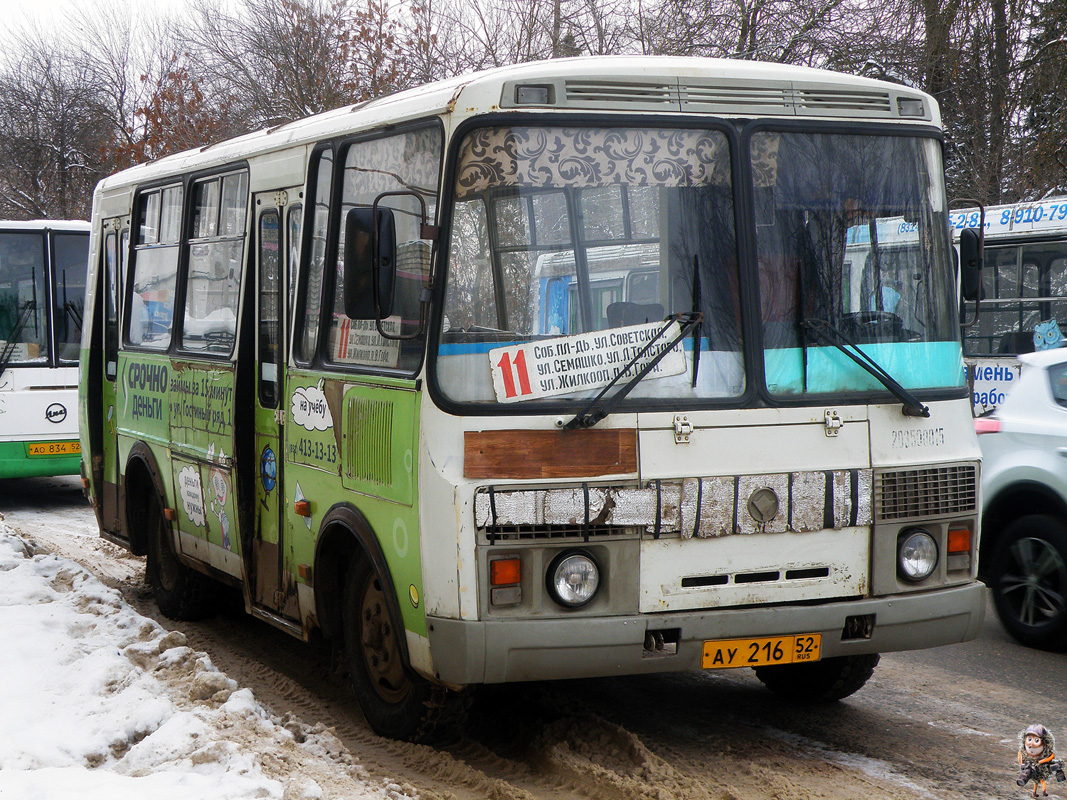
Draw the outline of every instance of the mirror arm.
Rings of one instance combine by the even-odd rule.
[[[973,318],[969,321],[960,323],[961,330],[965,330],[970,328],[977,324],[979,317],[980,310],[981,290],[975,300],[975,312]]]

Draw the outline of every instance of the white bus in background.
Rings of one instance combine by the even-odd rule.
[[[977,322],[963,330],[964,348],[975,414],[987,413],[998,405],[1019,374],[1018,354],[1063,346],[1067,332],[1067,196],[1039,201],[985,208],[983,289]],[[977,207],[950,211],[950,223],[957,245],[962,230],[981,225],[981,214]],[[962,308],[967,320],[974,320],[975,301],[965,301]]]
[[[80,463],[77,417],[78,362],[84,299],[90,225],[85,221],[0,221],[0,478],[78,474]]]

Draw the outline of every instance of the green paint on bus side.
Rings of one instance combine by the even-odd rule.
[[[417,469],[420,394],[413,380],[330,375],[315,371],[291,371],[284,403],[285,427],[281,475],[285,512],[283,569],[301,583],[299,564],[313,564],[322,516],[337,503],[348,503],[364,516],[374,532],[389,568],[407,630],[426,637],[418,512]],[[234,380],[231,366],[172,360],[166,355],[123,353],[119,360],[120,385],[114,417],[122,465],[135,441],[143,441],[157,458],[168,502],[177,509],[179,527],[188,534],[235,553],[240,553],[234,486],[238,469],[259,469],[259,462],[227,465],[234,452]],[[293,505],[298,498],[311,501],[311,517],[297,516]]]
[[[337,503],[348,503],[366,518],[387,561],[407,630],[425,637],[416,476],[420,394],[414,381],[358,376],[327,376],[315,371],[293,371],[289,373],[283,470],[286,502],[286,570],[296,575],[300,564],[313,564],[317,536],[324,514]],[[292,508],[296,499],[310,500],[312,517],[299,517]]]
[[[116,396],[115,420],[118,435],[128,434],[134,438],[165,445],[169,444],[171,435],[170,416],[171,405],[169,391],[171,372],[171,360],[165,355],[136,353],[120,355],[118,365],[118,376],[119,384]],[[125,452],[120,463],[125,463]],[[165,459],[160,462],[161,466],[166,463]]]
[[[0,442],[0,478],[31,477],[41,477],[77,474],[80,468],[81,458],[80,453],[54,455],[50,454],[30,455],[29,450],[31,442]],[[42,442],[38,444],[46,446],[57,443]],[[67,442],[74,440],[63,440]]]

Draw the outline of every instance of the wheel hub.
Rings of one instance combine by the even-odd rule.
[[[410,682],[404,670],[400,657],[399,644],[386,609],[384,595],[376,580],[368,580],[361,607],[361,623],[360,638],[364,660],[370,680],[382,698],[394,703],[405,695],[410,687]]]
[[[1038,625],[1064,612],[1064,599],[1060,591],[1061,586],[1067,585],[1067,567],[1057,551],[1051,544],[1040,538],[1029,537],[1017,541],[1011,548],[1015,575],[1013,580],[1010,569],[1005,577],[1004,588],[1006,594],[1011,596],[1015,617],[1024,625]]]

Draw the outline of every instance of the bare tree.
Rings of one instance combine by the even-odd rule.
[[[197,23],[188,33],[193,62],[213,92],[227,96],[232,106],[243,108],[249,128],[290,120],[393,92],[409,84],[402,45],[406,41],[397,10],[399,3],[378,0],[247,0],[232,11],[204,0],[197,7]],[[425,52],[420,55],[423,75],[428,71]]]
[[[441,51],[452,72],[457,72],[558,57],[636,52],[639,45],[633,34],[635,14],[630,0],[444,0],[441,5],[442,31]]]
[[[21,58],[11,62],[0,76],[0,216],[11,219],[56,218],[87,218],[90,211],[92,188],[105,173],[100,156],[107,146],[109,128],[100,98],[90,75],[67,48],[38,31],[25,38]]]
[[[68,38],[68,46],[76,52],[76,59],[97,88],[104,112],[107,116],[110,139],[108,150],[101,157],[111,171],[147,160],[153,154],[140,146],[148,135],[143,111],[152,103],[152,95],[165,80],[167,72],[174,69],[176,54],[181,51],[180,35],[169,19],[144,11],[132,16],[127,5],[116,0],[104,1],[77,14],[72,23],[79,33]]]
[[[1067,7],[1059,0],[1038,0],[1031,7],[1027,27],[1031,34],[1026,45],[1026,54],[1020,65],[1020,132],[1018,156],[1014,173],[1024,196],[1032,198],[1067,193],[1067,81]]]
[[[841,41],[861,41],[874,20],[871,4],[852,0],[710,0],[700,3],[692,3],[685,0],[660,0],[657,4],[643,3],[639,22],[644,51],[690,56],[725,57],[819,66],[834,66],[834,60],[841,58]]]

